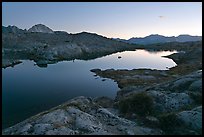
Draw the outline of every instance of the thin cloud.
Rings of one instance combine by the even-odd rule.
[[[164,16],[157,16],[161,19],[164,19],[166,17]]]

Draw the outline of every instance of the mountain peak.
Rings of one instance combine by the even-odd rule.
[[[29,29],[27,30],[30,32],[35,32],[48,33],[54,33],[54,31],[48,27],[42,24],[37,24],[33,26]]]

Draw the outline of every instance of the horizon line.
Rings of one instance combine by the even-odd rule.
[[[69,33],[65,30],[54,30],[47,26],[41,23],[37,23],[39,24],[36,24],[27,29],[25,27],[24,29],[17,27],[19,26],[13,25],[7,25],[8,28],[9,26],[12,27],[13,27],[13,26],[18,28],[19,29],[25,30],[28,31],[28,29],[32,28],[33,26],[38,25],[40,24],[45,26],[49,28],[55,32],[56,31],[63,31],[69,34],[77,34],[85,32],[93,34],[95,34],[105,37],[112,39],[115,39],[128,40],[132,38],[144,38],[151,35],[158,35],[166,37],[177,37],[181,35],[187,35],[194,36],[198,36],[202,37],[202,35],[195,35],[185,34],[185,33],[177,35],[173,35],[169,36],[156,33],[154,33],[141,37],[142,36],[137,37],[133,36],[127,39],[123,38],[115,37],[108,37],[102,34],[100,34],[96,32],[92,32],[83,30],[78,32],[73,33]],[[1,25],[4,27],[5,27],[7,26]]]

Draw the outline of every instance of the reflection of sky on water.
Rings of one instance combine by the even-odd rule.
[[[94,60],[90,60],[86,62],[80,60],[76,60],[75,63],[82,64],[84,64],[85,67],[90,67],[90,66],[94,68],[108,69],[112,68],[117,69],[128,69],[145,68],[155,69],[162,70],[166,70],[166,67],[170,68],[171,67],[175,66],[176,64],[174,61],[168,58],[162,57],[160,56],[166,56],[177,52],[175,51],[172,52],[168,51],[150,52],[143,50],[137,50],[135,51],[129,51],[121,52],[110,55],[100,58]],[[123,57],[119,59],[118,58],[119,56]]]
[[[119,90],[116,83],[111,80],[102,81],[102,78],[98,78],[94,77],[94,73],[89,71],[94,68],[108,69],[112,68],[117,69],[124,69],[145,68],[166,69],[166,66],[171,67],[176,65],[171,59],[165,58],[160,56],[171,54],[168,52],[159,52],[153,54],[143,50],[138,50],[136,51],[127,51],[114,54],[103,57],[97,59],[86,61],[81,60],[69,61],[63,61],[56,64],[49,64],[47,68],[41,68],[35,65],[33,61],[24,60],[23,63],[17,65],[13,67],[9,67],[5,69],[2,69],[2,93],[3,127],[6,126],[11,125],[35,114],[60,104],[74,97],[79,96],[88,96],[92,97],[103,96],[108,96],[114,98],[116,94],[117,90]],[[123,57],[118,60],[118,56]]]

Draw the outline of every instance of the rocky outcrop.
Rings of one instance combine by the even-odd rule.
[[[202,70],[194,70],[193,72],[186,74],[184,73],[190,72],[188,68],[186,72],[176,74],[175,72],[170,70],[166,71],[152,70],[145,69],[125,70],[107,70],[93,69],[91,71],[103,77],[107,77],[117,81],[120,86],[122,80],[124,82],[123,86],[117,93],[115,100],[115,106],[118,106],[119,110],[124,112],[123,116],[130,119],[138,119],[137,113],[138,108],[132,109],[130,107],[133,102],[126,102],[131,100],[136,94],[144,93],[148,96],[153,100],[153,109],[149,116],[142,118],[142,122],[146,126],[151,127],[157,127],[161,128],[164,134],[181,135],[198,135],[202,134],[202,74]],[[144,100],[140,100],[141,104],[146,104],[144,103],[148,101],[141,102]],[[128,111],[124,111],[129,107]],[[136,102],[138,100],[135,98]],[[192,60],[188,60],[189,62]]]
[[[172,91],[176,92],[180,92],[181,90],[185,91],[183,90],[190,90],[198,92],[201,92],[202,91],[201,87],[202,89],[202,71],[196,71],[194,72],[189,74],[178,78],[169,83],[169,85],[163,85],[164,89],[165,87]]]
[[[199,106],[191,110],[187,111],[183,111],[179,113],[178,114],[178,118],[182,120],[182,121],[186,126],[195,130],[201,131],[202,129],[202,106]]]
[[[158,111],[165,112],[169,112],[176,111],[183,107],[187,105],[192,104],[192,100],[189,96],[188,94],[184,93],[174,93],[166,94],[165,92],[157,91],[147,91],[148,95],[149,95],[154,98],[155,107],[157,110]]]
[[[84,134],[83,135],[87,134],[92,135],[115,135],[119,134],[136,135],[148,135],[146,134],[152,135],[156,134],[158,135],[162,133],[161,130],[138,126],[136,122],[125,119],[118,116],[117,117],[117,113],[112,113],[114,109],[104,108],[93,101],[93,99],[81,96],[73,99],[65,103],[50,110],[43,112],[24,121],[7,129],[3,130],[3,135],[12,135],[16,134],[23,135],[76,135]]]
[[[134,94],[140,93],[141,92],[145,92],[154,99],[154,102],[157,109],[163,112],[169,112],[176,111],[187,105],[190,105],[198,102],[197,100],[202,97],[202,71],[199,70],[191,73],[169,81],[154,85],[155,86],[145,86],[147,87],[141,86],[129,86],[124,88],[119,91],[118,91],[116,99],[119,100],[125,97],[131,96]]]

